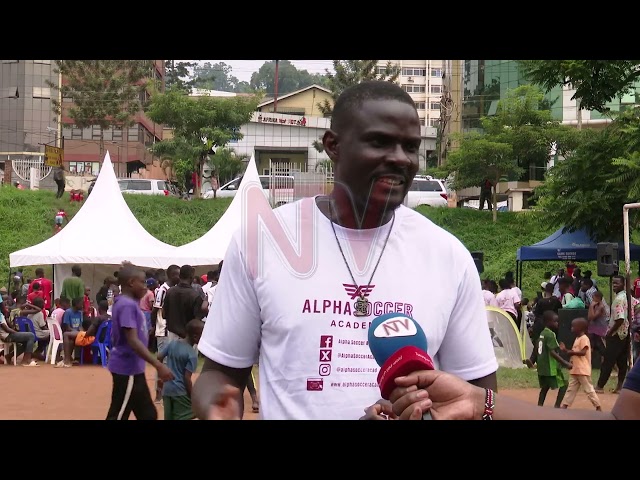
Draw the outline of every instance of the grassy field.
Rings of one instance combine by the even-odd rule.
[[[498,380],[498,385],[500,389],[540,388],[536,370],[527,368],[517,369],[502,368],[500,367],[497,374]],[[614,389],[617,383],[617,378],[612,376],[607,383],[605,387],[605,391]],[[592,379],[593,385],[597,385],[600,370],[593,369],[592,374]],[[567,369],[563,370],[565,379],[569,380],[569,374]]]
[[[497,280],[508,271],[515,271],[516,250],[519,246],[532,244],[545,238],[556,229],[544,223],[544,217],[528,212],[499,212],[497,223],[493,224],[490,212],[470,209],[434,208],[423,207],[418,210],[437,224],[457,236],[470,251],[483,251],[485,271],[481,277]],[[0,210],[3,220],[3,226],[0,238],[0,275],[8,279],[9,274],[8,263],[10,253],[38,243],[51,236],[55,211],[63,206],[71,217],[78,211],[78,204],[68,202],[68,195],[57,201],[52,191],[40,191],[19,190],[4,186],[0,191]],[[230,199],[202,200],[185,201],[175,198],[135,195],[125,195],[125,200],[136,217],[147,231],[166,243],[179,246],[198,238],[210,229],[222,215],[230,203]],[[532,298],[539,289],[545,272],[553,272],[564,265],[560,262],[530,262],[525,265],[522,289],[525,296]],[[599,285],[608,299],[608,279],[600,279]],[[580,264],[583,269],[597,270],[595,262]],[[31,276],[35,267],[25,267],[25,276]],[[111,222],[117,223],[117,219],[105,219],[105,227]],[[0,280],[3,285],[6,280]]]

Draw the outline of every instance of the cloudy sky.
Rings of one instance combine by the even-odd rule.
[[[256,72],[267,60],[186,60],[184,61],[206,63],[204,62],[216,63],[223,62],[232,67],[232,75],[236,77],[241,81],[250,81],[252,73]],[[325,69],[332,71],[332,60],[289,60],[300,70],[306,70],[310,73],[325,73]]]

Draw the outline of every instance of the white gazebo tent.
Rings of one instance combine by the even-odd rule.
[[[200,238],[177,248],[181,255],[189,257],[205,257],[201,263],[192,263],[192,265],[202,267],[196,270],[203,272],[217,265],[223,260],[233,235],[241,226],[245,200],[242,194],[244,188],[251,183],[256,183],[260,186],[260,179],[256,165],[254,156],[252,155],[236,194],[225,212],[212,228]]]
[[[59,233],[36,245],[14,252],[10,254],[10,267],[33,265],[54,265],[54,296],[60,293],[63,279],[71,275],[71,267],[78,263],[82,268],[82,278],[86,286],[92,289],[92,298],[102,285],[105,277],[113,275],[123,261],[129,261],[138,266],[150,268],[165,268],[174,263],[178,265],[202,262],[204,258],[180,255],[176,247],[160,241],[146,231],[130,210],[121,193],[108,151],[93,189],[81,208],[71,220]]]

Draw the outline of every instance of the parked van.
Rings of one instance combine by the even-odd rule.
[[[126,178],[117,180],[122,193],[135,194],[158,195],[171,196],[178,196],[174,188],[170,183],[165,180],[151,179]]]
[[[294,190],[294,177],[289,175],[277,175],[273,176],[265,175],[260,175],[259,178],[265,195],[269,200],[273,200],[272,204],[276,207],[291,202],[295,199]],[[241,176],[221,186],[216,192],[216,198],[231,198],[235,196],[242,180]],[[210,199],[214,197],[212,189],[203,194],[203,198]]]
[[[442,180],[432,178],[431,176],[421,175],[416,175],[405,199],[404,204],[410,208],[415,208],[421,205],[436,207],[444,207],[448,206],[448,196],[446,188]]]

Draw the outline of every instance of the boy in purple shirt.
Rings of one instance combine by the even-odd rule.
[[[118,274],[118,280],[121,287],[121,294],[116,297],[112,311],[111,349],[108,364],[108,368],[113,378],[113,386],[111,403],[106,420],[127,420],[132,410],[137,420],[157,420],[157,413],[145,377],[145,361],[155,367],[160,378],[167,383],[174,378],[170,369],[148,351],[148,330],[145,318],[139,306],[140,300],[147,292],[144,271],[125,261]]]

